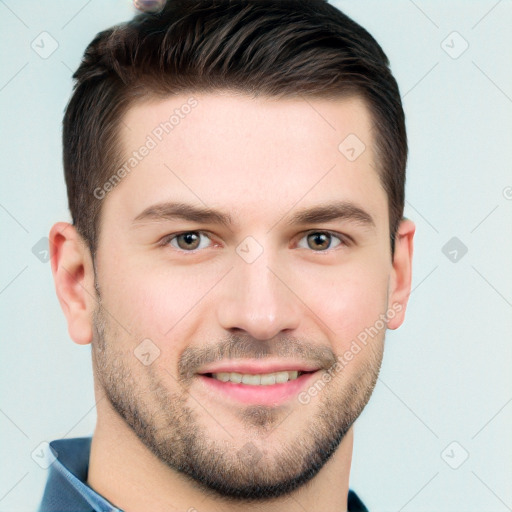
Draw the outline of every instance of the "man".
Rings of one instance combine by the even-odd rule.
[[[367,508],[349,487],[354,422],[368,402],[381,366],[386,329],[397,329],[403,321],[410,288],[414,225],[403,217],[405,171],[407,148],[404,118],[399,92],[382,49],[364,29],[323,0],[259,1],[169,0],[161,11],[137,15],[132,21],[99,34],[86,50],[64,118],[64,167],[73,225],[59,221],[50,231],[52,266],[58,297],[67,319],[70,336],[78,344],[91,344],[98,422],[92,438],[56,440],[51,445],[55,455],[40,510],[209,511],[361,511]]]

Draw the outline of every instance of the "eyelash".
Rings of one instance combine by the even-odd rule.
[[[311,250],[312,252],[319,253],[326,253],[331,251],[340,246],[350,246],[353,241],[348,235],[342,235],[342,234],[327,230],[311,230],[302,234],[302,236],[299,241],[313,234],[326,234],[334,238],[336,238],[341,242],[333,248],[330,247],[326,249],[317,251]],[[192,230],[190,231],[185,231],[168,235],[161,239],[159,245],[166,247],[170,246],[171,241],[176,239],[181,235],[192,233],[203,235],[211,239],[207,232],[199,230]],[[172,246],[176,251],[183,253],[189,253],[194,254],[202,249],[197,248],[189,251],[178,247]]]

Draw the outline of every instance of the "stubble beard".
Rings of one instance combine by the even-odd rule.
[[[303,405],[297,401],[289,418],[282,412],[263,406],[250,406],[236,411],[236,416],[240,419],[243,432],[236,428],[230,441],[216,439],[201,420],[200,413],[209,419],[216,414],[206,403],[194,410],[190,405],[196,404],[186,389],[177,385],[175,391],[171,391],[159,375],[155,373],[156,366],[142,366],[130,348],[123,350],[123,332],[106,316],[100,304],[94,312],[94,332],[92,346],[92,357],[95,376],[114,410],[147,448],[163,463],[182,476],[203,495],[233,503],[267,502],[289,495],[312,480],[333,455],[351,426],[367,404],[376,383],[382,362],[384,335],[367,346],[370,351],[366,360],[351,377],[340,385],[341,374],[335,377],[319,394],[317,404]],[[281,427],[287,430],[286,441],[273,444],[264,440]],[[299,418],[302,426],[290,436],[291,418]],[[217,418],[220,431],[223,418]],[[302,419],[305,415],[310,415],[306,422]]]

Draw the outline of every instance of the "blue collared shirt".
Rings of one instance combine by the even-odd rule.
[[[92,437],[54,440],[50,443],[50,447],[56,458],[49,470],[48,478],[41,503],[37,512],[124,512],[96,492],[86,484],[88,471],[90,450]],[[348,512],[369,512],[354,492],[350,490],[348,497]]]

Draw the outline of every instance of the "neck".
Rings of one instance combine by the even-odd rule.
[[[304,486],[286,497],[255,504],[236,503],[207,495],[183,475],[170,468],[162,462],[145,446],[117,413],[113,410],[106,397],[98,402],[98,420],[92,441],[87,484],[114,505],[126,512],[142,512],[148,510],[153,512],[186,511],[209,511],[237,512],[243,507],[243,511],[256,512],[302,512],[306,510],[321,510],[325,512],[346,512],[350,469],[353,443],[353,432],[351,428],[332,457],[314,478]]]

